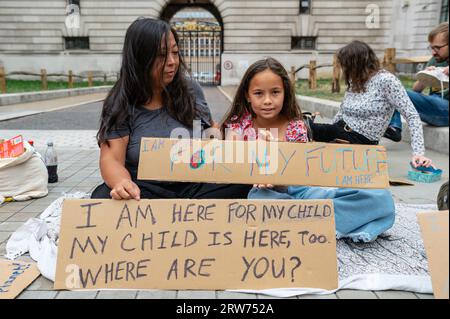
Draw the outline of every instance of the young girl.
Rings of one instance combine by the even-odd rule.
[[[250,66],[245,74],[237,92],[231,108],[222,124],[221,128],[227,139],[251,140],[261,138],[272,138],[280,141],[304,143],[309,141],[307,128],[302,119],[300,108],[296,101],[294,88],[286,71],[280,63],[274,59],[268,58],[257,62]],[[248,199],[333,199],[334,203],[337,238],[348,237],[355,241],[361,241],[368,242],[374,240],[378,235],[392,227],[395,219],[395,206],[389,190],[335,189],[301,186],[292,186],[283,191],[274,188],[270,185],[255,185],[248,195]],[[272,129],[278,136],[272,136],[267,132]]]
[[[137,20],[131,24],[126,33],[123,50],[120,77],[105,99],[101,119],[101,125],[97,136],[100,147],[100,170],[105,183],[96,188],[92,194],[92,198],[136,199],[145,198],[245,198],[251,187],[246,185],[223,185],[192,183],[153,182],[136,179],[142,137],[154,137],[169,138],[174,130],[181,128],[188,130],[192,136],[194,119],[201,120],[202,126],[206,128],[212,125],[211,115],[202,91],[198,84],[186,78],[186,70],[178,49],[178,39],[175,31],[171,29],[169,24],[163,21],[145,18]]]
[[[362,144],[377,145],[384,134],[390,122],[394,110],[398,110],[407,121],[411,134],[411,144],[413,151],[411,162],[415,167],[420,166],[429,167],[433,162],[425,156],[425,151],[421,119],[401,83],[393,74],[381,69],[379,60],[374,52],[366,43],[359,41],[354,41],[338,51],[337,58],[342,68],[347,88],[341,107],[332,124],[311,124],[314,141],[325,142],[330,142],[336,139],[345,140],[353,144]]]

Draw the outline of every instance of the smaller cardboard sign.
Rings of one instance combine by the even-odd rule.
[[[433,291],[436,299],[449,299],[449,211],[439,211],[437,212],[426,212],[418,214],[418,220],[420,225],[425,248],[428,260],[429,270],[432,280]]]
[[[350,145],[319,143],[299,143],[256,141],[247,141],[184,139],[142,138],[141,143],[138,172],[138,179],[143,180],[197,182],[218,183],[290,185],[301,185],[348,188],[389,188],[389,181],[386,149],[380,146],[364,145]]]
[[[31,263],[18,261],[13,261],[2,259],[0,259],[0,299],[14,299],[18,295],[36,279],[40,274],[40,273],[35,263]]]

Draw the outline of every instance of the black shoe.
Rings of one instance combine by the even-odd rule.
[[[393,127],[394,126],[389,126],[386,131],[384,135],[384,137],[385,137],[395,142],[400,142],[402,138],[402,133],[401,129]]]

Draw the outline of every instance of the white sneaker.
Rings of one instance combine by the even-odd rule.
[[[437,68],[433,70],[425,70],[418,72],[416,76],[417,80],[418,80],[424,84],[429,87],[437,88],[441,88],[442,90],[445,88],[449,88],[449,77],[442,72],[442,68]]]

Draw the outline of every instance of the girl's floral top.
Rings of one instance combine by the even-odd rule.
[[[253,126],[253,122],[252,117],[250,113],[247,113],[242,116],[243,117],[239,120],[238,116],[233,116],[229,122],[225,123],[225,127],[231,130],[235,133],[242,137],[244,141],[250,141],[258,139],[258,134]],[[285,139],[286,142],[293,142],[304,143],[308,142],[307,128],[302,120],[291,120],[286,128]]]

